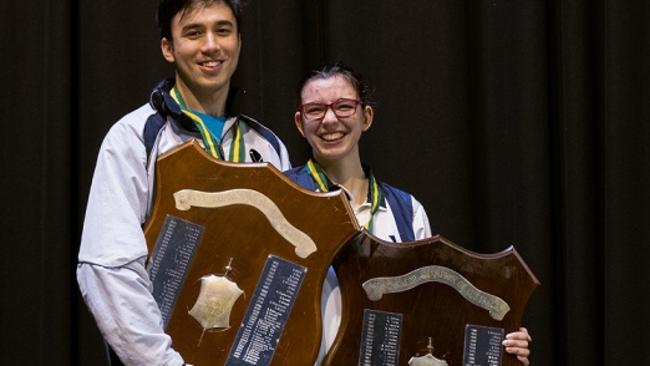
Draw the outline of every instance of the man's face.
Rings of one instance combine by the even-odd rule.
[[[223,2],[206,5],[197,5],[176,14],[172,20],[171,27],[172,40],[162,38],[161,47],[164,58],[169,62],[175,64],[177,75],[180,79],[177,83],[187,86],[194,95],[210,95],[221,92],[227,93],[231,76],[237,67],[241,46],[241,42],[237,27],[236,19],[231,9]]]

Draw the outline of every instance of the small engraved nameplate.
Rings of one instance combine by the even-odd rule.
[[[168,214],[158,237],[147,267],[150,279],[153,285],[153,296],[157,303],[162,315],[164,325],[166,328],[174,309],[176,301],[184,282],[196,249],[200,243],[204,227]]]
[[[398,366],[402,319],[403,315],[398,313],[394,313],[369,309],[364,309],[364,316],[359,357],[358,366]]]
[[[275,256],[269,256],[257,284],[254,295],[249,303],[247,311],[236,336],[226,362],[226,366],[247,365],[265,366],[269,365],[281,336],[307,270],[306,268]]]
[[[500,366],[502,357],[502,342],[504,339],[504,329],[502,328],[484,326],[468,324],[465,329],[464,353],[463,362],[463,366],[472,366],[476,365],[487,366]]]

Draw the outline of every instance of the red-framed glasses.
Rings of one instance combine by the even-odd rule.
[[[319,120],[323,118],[330,107],[335,115],[340,118],[351,117],[356,111],[357,107],[360,103],[360,100],[345,98],[341,98],[331,103],[326,104],[324,103],[308,103],[302,104],[299,108],[300,113],[306,121]]]

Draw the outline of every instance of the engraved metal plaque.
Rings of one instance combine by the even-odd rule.
[[[418,357],[416,356],[411,357],[408,363],[409,366],[449,366],[445,359],[439,359],[435,357],[432,353],[434,349],[432,342],[432,337],[428,337],[429,342],[427,348],[429,352],[426,355]]]
[[[166,328],[180,291],[184,282],[196,249],[200,243],[204,228],[200,225],[167,214],[161,230],[157,238],[154,249],[148,263],[147,268],[153,287],[153,296],[157,303],[162,315],[164,325]]]
[[[463,363],[464,366],[472,366],[476,365],[487,366],[500,366],[502,358],[502,342],[504,339],[504,329],[502,328],[468,324],[465,328],[465,337]]]
[[[270,364],[274,353],[306,273],[306,268],[272,255],[267,260],[263,271],[258,281],[254,295],[250,302],[245,316],[238,331],[226,362],[227,366],[246,365],[266,366]]]
[[[236,283],[223,276],[208,275],[201,278],[201,285],[199,295],[193,306],[188,312],[201,326],[204,330],[217,329],[226,329],[230,328],[230,317],[232,309],[236,301],[243,293]]]
[[[363,287],[367,294],[369,299],[373,301],[379,301],[385,294],[405,292],[428,282],[436,282],[446,284],[453,288],[466,299],[477,306],[489,311],[490,316],[496,320],[503,320],[504,316],[510,311],[509,305],[499,297],[483,291],[475,287],[470,281],[460,274],[452,269],[443,266],[433,265],[429,265],[414,270],[404,275],[391,277],[380,277],[369,279],[363,283]]]
[[[398,366],[401,329],[403,314],[380,311],[369,309],[364,309],[363,328],[361,336],[361,343],[358,364],[358,366]]]
[[[295,247],[296,254],[301,258],[305,258],[317,251],[317,247],[313,239],[303,232],[292,225],[285,217],[282,212],[274,202],[264,194],[255,190],[245,189],[235,189],[219,192],[206,192],[188,189],[183,189],[174,193],[177,209],[186,211],[193,207],[216,208],[239,204],[254,207],[260,211],[266,218],[274,229],[289,243]]]

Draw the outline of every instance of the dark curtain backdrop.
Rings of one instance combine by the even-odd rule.
[[[362,140],[362,156],[382,179],[413,193],[426,206],[433,229],[474,251],[489,253],[514,245],[543,284],[530,300],[525,323],[534,337],[532,363],[538,365],[650,365],[650,348],[646,347],[650,304],[650,224],[650,2],[622,0],[413,0],[400,2],[380,0],[257,0],[248,6],[243,26],[244,47],[235,83],[246,90],[242,110],[268,124],[287,143],[294,164],[304,163],[309,151],[292,124],[296,86],[303,73],[323,62],[342,60],[362,73],[371,86],[377,121]],[[2,136],[0,155],[5,172],[2,179],[2,277],[0,364],[39,365],[102,365],[105,361],[102,340],[78,293],[74,273],[83,214],[98,147],[109,127],[122,115],[144,103],[153,84],[172,73],[159,54],[154,1],[23,1],[3,1],[0,7],[2,59]]]

